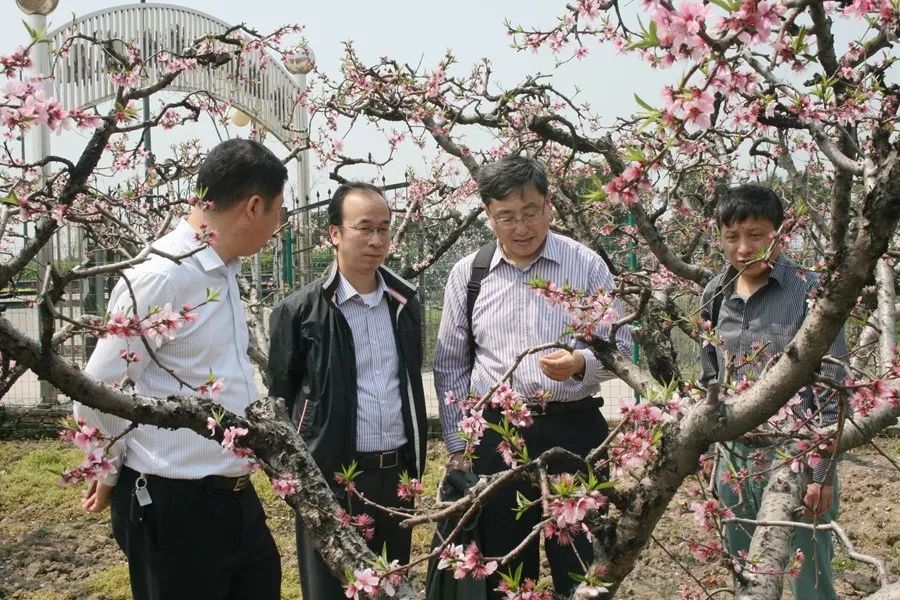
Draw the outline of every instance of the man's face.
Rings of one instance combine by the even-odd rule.
[[[345,197],[342,206],[342,226],[328,225],[330,239],[337,249],[338,263],[342,270],[349,270],[362,273],[374,273],[382,265],[388,252],[390,244],[390,233],[391,213],[384,199],[371,192],[353,190]]]
[[[722,246],[727,262],[740,271],[748,264],[763,257],[776,235],[776,230],[772,222],[767,219],[751,216],[740,222],[735,222],[730,225],[723,224],[720,229]],[[770,268],[765,262],[759,261],[743,271],[743,275],[752,277],[766,274]],[[769,257],[769,262],[775,261],[780,253],[780,245],[776,242]]]
[[[514,190],[502,198],[494,199],[485,209],[490,218],[491,224],[507,257],[518,264],[532,261],[539,253],[549,230],[549,218],[547,213],[546,198],[533,186],[519,190]]]
[[[272,237],[281,224],[281,211],[284,199],[283,193],[279,193],[268,205],[261,197],[256,196],[258,204],[248,212],[249,218],[246,241],[246,251],[241,255],[248,256],[254,254],[260,250]]]

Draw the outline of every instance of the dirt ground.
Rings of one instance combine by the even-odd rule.
[[[54,442],[0,442],[0,598],[38,600],[86,599],[93,600],[129,599],[127,567],[111,536],[109,515],[87,515],[77,507],[80,490],[61,487],[55,483],[61,470],[79,463],[79,452]],[[840,523],[860,552],[882,558],[893,577],[900,572],[900,516],[897,501],[900,496],[900,473],[872,447],[855,452],[839,466],[842,488]],[[683,537],[697,534],[697,528],[688,508],[687,482],[655,532],[656,543],[648,548],[617,597],[638,600],[680,598],[682,585],[693,582],[685,572],[685,568],[712,590],[730,585],[730,578],[721,564],[699,565],[682,544]],[[293,519],[285,504],[275,497],[268,483],[261,479],[255,483],[267,508],[270,523],[283,557],[283,599],[299,599],[293,531]],[[845,551],[839,547],[834,563],[840,598],[862,598],[876,588],[873,568],[848,558]],[[877,441],[879,448],[896,462],[900,457],[900,442],[891,438]],[[420,549],[426,548],[432,532],[423,528],[415,532],[414,543]],[[441,451],[433,444],[430,463],[437,467],[442,461]],[[432,468],[425,489],[434,490],[439,468]]]

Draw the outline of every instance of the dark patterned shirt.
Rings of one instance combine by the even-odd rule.
[[[726,370],[726,357],[734,362],[732,384],[746,377],[754,381],[772,356],[782,352],[792,339],[806,318],[810,293],[820,284],[817,274],[804,270],[782,254],[771,270],[768,281],[746,300],[735,293],[736,270],[732,267],[712,279],[707,285],[701,297],[701,319],[712,322],[713,299],[718,291],[722,296],[717,328],[725,349],[707,343],[701,350],[701,383],[706,385],[717,379],[723,384]],[[799,392],[804,402],[798,407],[802,410],[809,409],[816,414],[814,421],[819,426],[829,425],[838,419],[838,397],[827,390],[817,395],[808,387]],[[829,483],[833,480],[834,461],[822,461],[813,471],[813,481]],[[845,372],[841,366],[829,362],[821,365],[819,373],[839,383],[844,382]],[[847,355],[845,336],[842,328],[829,349],[829,355],[842,359]],[[756,352],[756,360],[745,360]]]

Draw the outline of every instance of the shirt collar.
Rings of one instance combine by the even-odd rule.
[[[345,277],[339,274],[339,281],[336,293],[337,304],[341,305],[354,298],[358,298],[365,303],[362,296]],[[375,292],[379,292],[375,296],[376,300],[376,304],[382,300],[383,296],[387,291],[387,287],[380,272],[376,271],[377,286]]]
[[[561,243],[557,235],[551,231],[548,231],[545,241],[539,254],[526,268],[529,268],[543,258],[558,264],[561,262]],[[502,249],[498,239],[497,244],[497,250],[492,258],[489,268],[490,272],[502,260],[514,266],[517,266],[506,257]]]
[[[241,262],[239,258],[235,258],[226,264],[212,246],[207,245],[193,255],[204,271],[210,272],[223,267],[230,275],[235,275],[240,272]],[[182,218],[173,231],[180,243],[182,251],[185,253],[196,250],[200,244],[197,238],[198,234],[188,222]]]

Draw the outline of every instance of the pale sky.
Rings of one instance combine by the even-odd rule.
[[[344,40],[353,40],[361,59],[370,63],[383,56],[431,70],[451,48],[459,63],[451,73],[466,74],[483,56],[491,59],[495,84],[509,86],[519,82],[527,73],[552,73],[554,87],[580,102],[589,102],[594,112],[601,115],[604,126],[613,124],[616,117],[627,116],[637,111],[634,94],[655,105],[661,104],[661,87],[679,79],[685,67],[683,63],[664,71],[654,70],[634,56],[617,54],[610,44],[602,45],[589,41],[589,57],[557,67],[549,50],[520,52],[513,50],[503,24],[505,19],[526,26],[550,28],[565,9],[565,0],[387,0],[380,2],[350,0],[311,3],[283,0],[232,1],[195,0],[184,4],[233,25],[242,22],[264,33],[290,23],[304,24],[306,36],[316,56],[318,69],[333,79],[338,78]],[[28,40],[21,14],[12,0],[6,0],[0,10],[0,53],[7,54]],[[408,166],[421,173],[429,168],[431,156],[408,143],[385,173],[390,182],[400,180]],[[72,19],[73,14],[81,16],[118,4],[93,0],[60,0],[57,10],[49,17],[51,30]],[[343,141],[346,155],[362,156],[371,151],[378,157],[387,154],[384,136],[361,129]],[[51,136],[52,152],[69,156],[83,147],[86,133],[65,133],[61,137]],[[202,123],[181,129],[184,137],[197,137],[208,148],[218,141],[211,126]],[[334,184],[327,179],[327,172],[311,172],[311,196],[318,190],[324,198]],[[636,26],[635,13],[641,11],[639,0],[624,0],[621,6],[630,26]],[[840,52],[852,29],[842,17],[837,17],[836,33]],[[154,151],[163,156],[163,151],[173,140],[154,130]],[[368,180],[376,174],[369,168],[341,171],[345,175]],[[272,149],[282,155],[286,152],[273,141]]]
[[[333,78],[338,75],[343,41],[353,40],[362,60],[374,61],[381,56],[389,56],[399,61],[434,68],[449,47],[458,59],[459,73],[467,73],[471,65],[486,56],[492,61],[495,81],[508,85],[516,83],[528,72],[554,73],[554,84],[567,95],[574,95],[577,87],[582,91],[576,98],[590,102],[595,112],[603,114],[605,123],[612,123],[615,117],[628,115],[636,109],[632,94],[637,93],[649,101],[657,100],[663,84],[678,75],[678,69],[662,73],[654,71],[634,57],[619,55],[609,46],[592,45],[590,55],[582,62],[573,61],[557,69],[549,50],[537,53],[513,51],[503,25],[504,19],[526,26],[551,26],[565,8],[565,1],[535,0],[456,0],[452,2],[429,0],[393,0],[382,2],[351,0],[311,3],[281,0],[259,0],[252,2],[194,0],[183,4],[232,24],[242,22],[263,32],[271,31],[283,24],[298,23],[306,27],[305,34],[316,56],[318,68]],[[22,21],[23,16],[11,0],[7,0],[0,11],[0,53],[6,54],[28,40]],[[58,8],[49,18],[51,30],[73,18],[118,5],[114,3],[86,0],[60,0]],[[385,151],[384,139],[358,134],[347,140],[345,147],[348,154],[364,155],[368,151]],[[402,160],[386,173],[389,179],[401,177],[407,165],[421,171],[428,166],[421,154],[410,150],[401,155]],[[79,138],[67,133],[51,140],[54,152],[69,154],[84,146]],[[211,146],[217,141],[210,128],[199,125],[189,135]],[[332,184],[327,181],[327,174],[314,171],[311,176],[313,193],[317,189],[324,195]],[[349,171],[354,177],[371,177],[371,173]],[[158,143],[154,136],[154,150],[161,151],[167,142]]]

